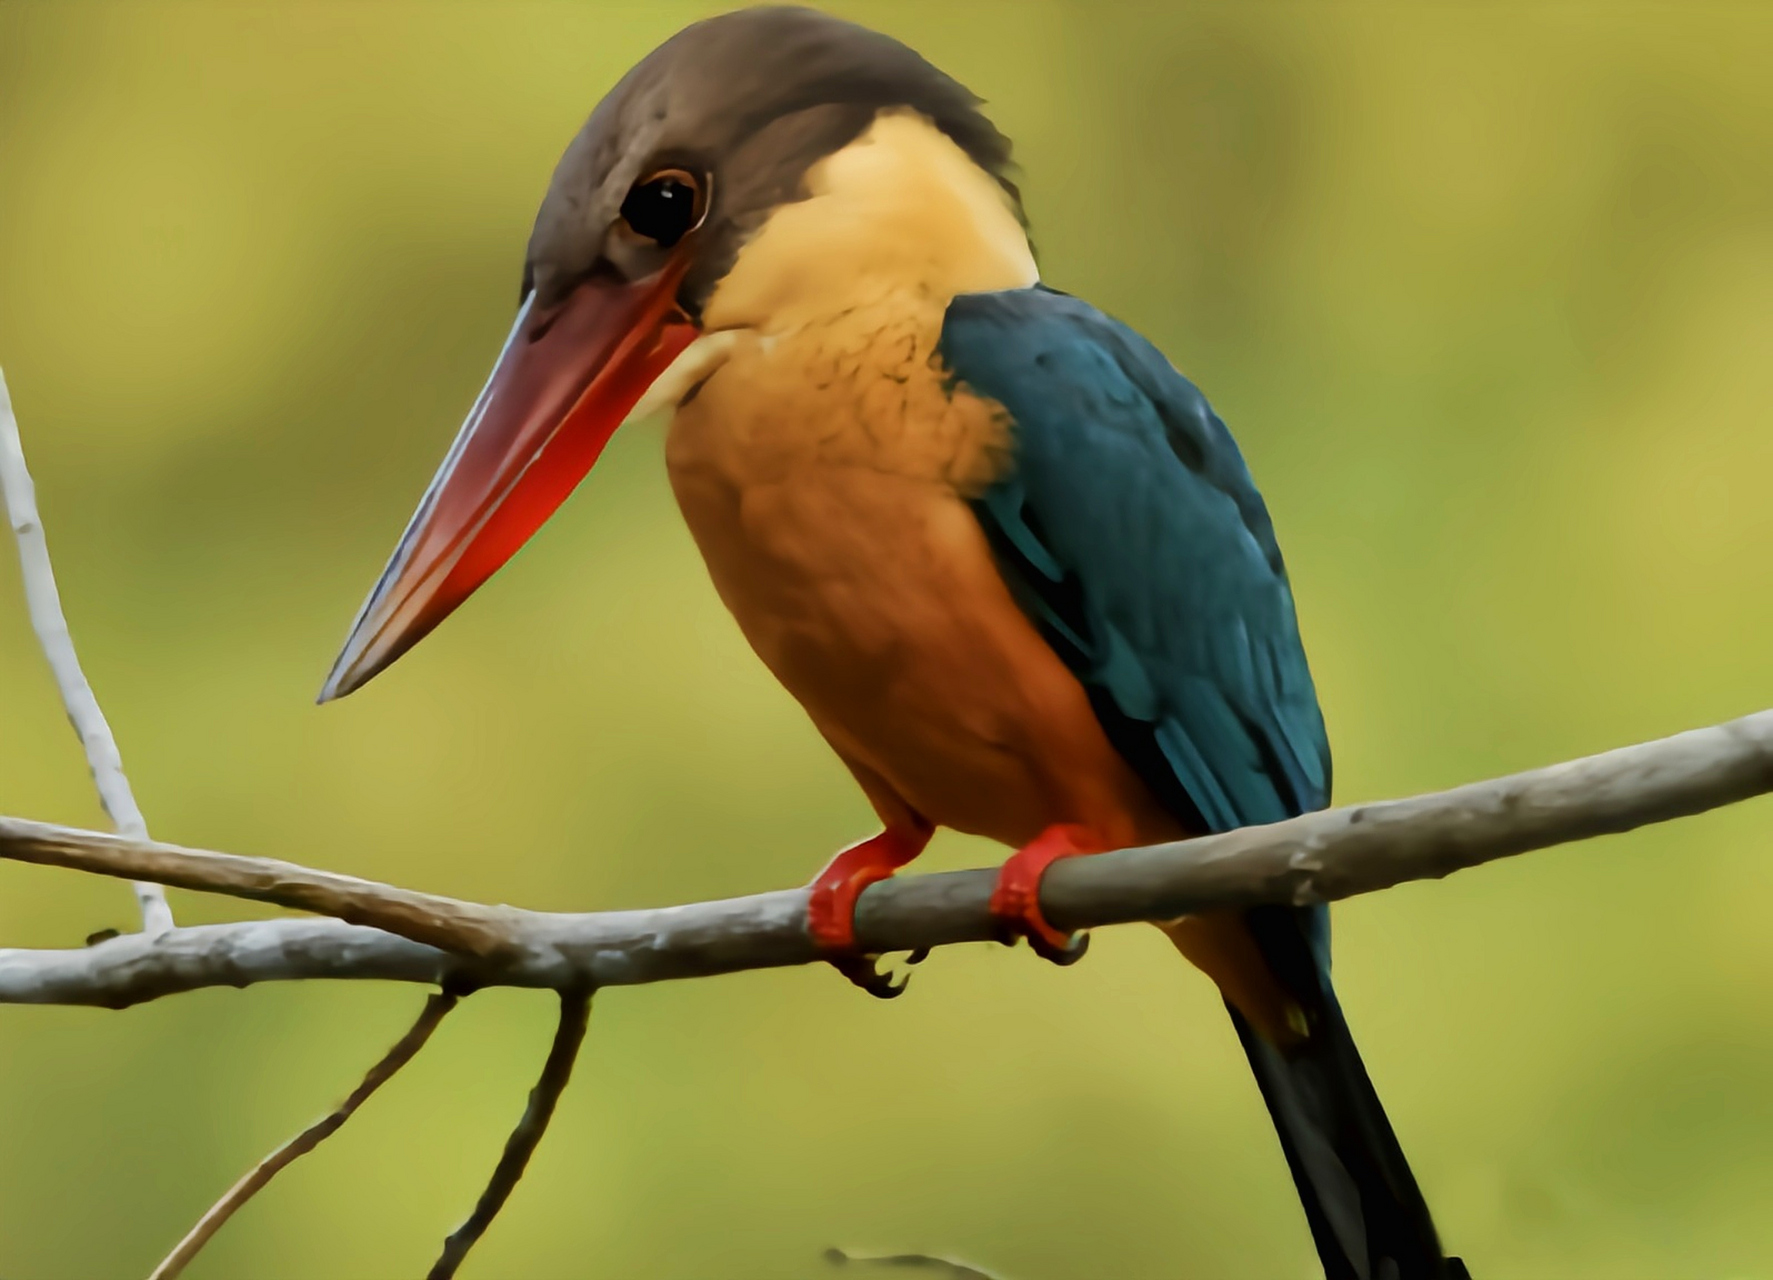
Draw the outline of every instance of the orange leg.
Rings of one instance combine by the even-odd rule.
[[[925,824],[912,827],[889,827],[873,837],[840,851],[810,884],[807,927],[819,949],[839,972],[869,993],[887,999],[902,992],[904,985],[877,971],[873,957],[859,952],[854,920],[858,897],[869,885],[888,878],[922,852],[933,834],[933,827]]]
[[[1064,824],[1051,826],[1003,864],[989,905],[1003,941],[1011,945],[1018,936],[1026,937],[1032,949],[1042,957],[1057,964],[1071,964],[1082,957],[1088,946],[1087,934],[1072,935],[1057,930],[1046,921],[1039,904],[1040,883],[1050,865],[1060,859],[1103,852],[1106,847],[1087,827]]]

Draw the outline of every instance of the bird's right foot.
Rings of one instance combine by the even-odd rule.
[[[1088,946],[1087,933],[1072,934],[1054,928],[1044,917],[1039,900],[1041,881],[1053,861],[1103,852],[1103,846],[1087,828],[1062,823],[1048,828],[1003,864],[989,905],[1001,940],[1011,946],[1018,937],[1024,937],[1036,954],[1056,964],[1069,965],[1082,958]]]

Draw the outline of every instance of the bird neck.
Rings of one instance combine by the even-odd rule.
[[[708,331],[744,329],[771,336],[829,323],[847,313],[901,303],[939,315],[954,295],[1030,286],[1039,279],[1027,238],[1003,187],[924,117],[906,111],[882,114],[860,138],[816,164],[806,175],[807,198],[778,207],[741,251],[704,309],[703,322]]]

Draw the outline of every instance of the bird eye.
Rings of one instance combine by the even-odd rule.
[[[632,231],[666,248],[672,247],[700,223],[705,211],[702,186],[694,176],[683,170],[672,169],[659,172],[632,187],[621,206],[621,217]]]

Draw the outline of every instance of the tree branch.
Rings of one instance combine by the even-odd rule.
[[[370,1069],[356,1088],[332,1111],[268,1155],[238,1181],[200,1219],[149,1276],[148,1280],[175,1280],[230,1217],[287,1166],[314,1149],[340,1129],[353,1114],[375,1092],[416,1056],[460,998],[452,992],[441,992],[430,996],[415,1022],[392,1048]]]
[[[804,928],[806,892],[798,889],[654,910],[567,914],[478,905],[269,860],[193,850],[0,817],[0,857],[175,885],[333,915],[344,921],[280,920],[174,930],[153,939],[125,935],[78,951],[0,951],[0,1002],[124,1005],[201,987],[322,977],[590,989],[808,963],[820,958]],[[1207,909],[1336,900],[1542,848],[1702,812],[1773,790],[1773,710],[1731,722],[1532,771],[1404,800],[1354,805],[1231,833],[1059,862],[1042,883],[1042,908],[1055,926],[1072,929],[1174,917]],[[988,902],[996,873],[983,869],[899,878],[870,887],[859,901],[858,936],[871,952],[900,951],[991,939]]]
[[[68,717],[80,741],[104,809],[119,835],[145,841],[149,832],[124,771],[115,738],[80,665],[60,601],[35,494],[4,376],[0,371],[0,492],[18,549],[28,612],[36,635],[50,667]],[[152,935],[173,927],[173,918],[160,884],[139,881],[134,885],[144,931]]]
[[[444,949],[489,959],[507,953],[517,944],[517,919],[529,913],[462,901],[275,860],[211,852],[18,819],[0,818],[0,855],[13,860],[125,878],[141,878],[172,886],[252,900],[370,925]]]
[[[427,1274],[427,1280],[451,1280],[470,1251],[488,1229],[518,1183],[530,1159],[544,1135],[569,1080],[587,1030],[591,999],[588,991],[561,992],[559,1020],[554,1040],[524,1113],[509,1138],[489,1182],[469,1217],[447,1238],[439,1258]]]

